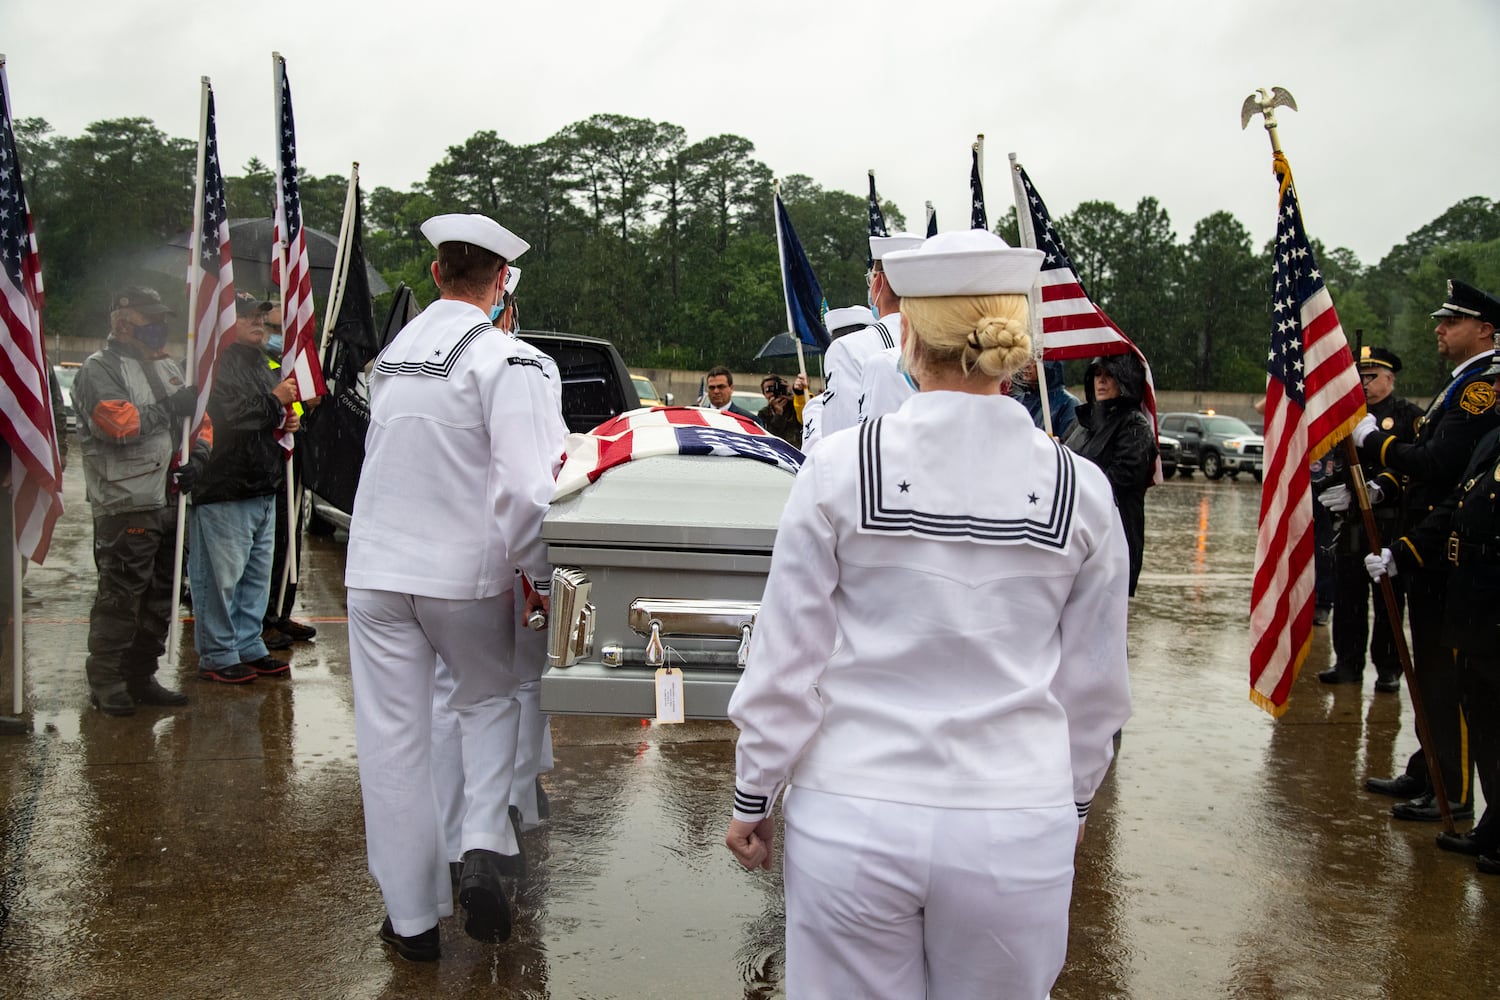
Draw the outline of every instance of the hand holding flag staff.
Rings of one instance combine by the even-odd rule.
[[[1273,170],[1279,185],[1278,223],[1274,257],[1273,328],[1267,360],[1266,457],[1251,605],[1251,700],[1277,717],[1285,711],[1288,695],[1310,646],[1314,599],[1312,503],[1309,465],[1341,440],[1372,552],[1378,555],[1382,546],[1351,432],[1366,411],[1357,368],[1309,244],[1289,165],[1280,147],[1274,108],[1297,109],[1292,94],[1280,87],[1250,95],[1242,106],[1242,129],[1258,113],[1263,115],[1273,151]],[[1380,589],[1410,694],[1420,739],[1425,746],[1433,745],[1388,576]],[[1430,776],[1446,830],[1453,832],[1453,821],[1436,754],[1426,754]]]

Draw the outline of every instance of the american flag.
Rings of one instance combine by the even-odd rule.
[[[1323,282],[1304,231],[1289,166],[1279,152],[1273,164],[1281,185],[1274,266],[1273,325],[1267,364],[1268,375],[1265,412],[1266,457],[1251,602],[1251,701],[1277,717],[1285,710],[1290,689],[1309,651],[1314,613],[1314,547],[1310,463],[1318,459],[1363,417],[1365,409],[1361,383],[1331,298]]]
[[[988,226],[983,189],[979,166],[979,154],[977,146],[971,148],[971,175],[970,179],[971,193],[971,229],[988,230]]]
[[[1139,349],[1089,297],[1043,202],[1023,168],[1017,163],[1014,167],[1017,185],[1018,218],[1024,238],[1045,254],[1040,274],[1042,350],[1044,359],[1062,361],[1131,352],[1137,357],[1146,372],[1142,408],[1150,418],[1153,429],[1157,426],[1154,381],[1149,363]],[[1159,462],[1157,480],[1161,480]]]
[[[63,512],[61,463],[58,455],[40,313],[43,303],[43,287],[34,228],[25,193],[17,154],[4,61],[0,59],[0,197],[0,253],[4,259],[0,314],[4,327],[3,349],[0,353],[0,432],[11,451],[11,486],[16,544],[25,557],[40,564],[46,557],[55,523]]]
[[[198,236],[200,248],[195,268],[188,275],[190,302],[193,284],[197,285],[196,310],[192,354],[193,375],[197,390],[197,402],[191,436],[196,436],[204,421],[217,363],[223,352],[235,339],[236,310],[231,248],[225,192],[217,150],[215,105],[211,87],[205,78],[203,85],[206,91],[204,145],[201,151],[202,173],[199,184],[202,193],[201,220]]]
[[[876,184],[874,170],[869,170],[868,213],[868,235],[872,237],[884,237],[889,235],[883,216],[876,191]],[[867,252],[867,270],[873,267],[873,256]]]
[[[596,427],[589,434],[577,436],[571,441],[557,480],[555,500],[578,491],[593,482],[608,469],[632,460],[667,454],[706,455],[747,458],[776,465],[795,475],[803,461],[802,452],[766,431],[753,421],[729,413],[705,408],[670,406],[638,409],[620,415]]]
[[[285,247],[284,273],[281,258],[273,263],[273,276],[282,290],[283,320],[283,369],[285,374],[295,377],[299,401],[325,395],[327,390],[317,352],[317,342],[308,253],[299,198],[292,99],[283,58],[275,59],[279,100],[279,140],[275,224],[276,244]],[[290,449],[290,435],[284,435],[283,444]]]

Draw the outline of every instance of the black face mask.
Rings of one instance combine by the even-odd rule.
[[[142,326],[135,327],[133,331],[134,338],[145,346],[154,350],[159,350],[165,345],[168,335],[166,324],[159,321],[155,321]]]

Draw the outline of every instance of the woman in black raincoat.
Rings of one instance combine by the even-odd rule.
[[[1112,487],[1127,540],[1130,565],[1130,595],[1134,595],[1141,567],[1144,541],[1144,497],[1146,489],[1152,485],[1158,452],[1155,431],[1141,406],[1145,384],[1145,369],[1136,357],[1129,353],[1095,358],[1088,365],[1084,381],[1087,403],[1076,410],[1077,422],[1064,441],[1071,450],[1095,463],[1104,471]]]

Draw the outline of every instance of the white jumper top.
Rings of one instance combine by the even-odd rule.
[[[902,329],[902,315],[898,312],[882,316],[878,322],[834,340],[825,353],[824,364],[826,378],[820,434],[825,437],[857,424],[860,410],[859,399],[866,361],[878,352],[900,344]]]
[[[541,362],[492,325],[479,307],[441,298],[405,327],[377,358],[371,383],[371,419],[362,474],[352,517],[345,574],[345,586],[456,600],[473,600],[496,595],[512,586],[516,567],[545,592],[551,577],[539,528],[551,498],[562,445],[557,436],[558,395]]]
[[[1036,430],[1025,407],[1007,396],[928,391],[914,396],[898,412],[822,441],[798,476],[782,518],[746,668],[729,705],[729,715],[739,728],[735,817],[753,822],[765,816],[785,783],[844,795],[938,807],[1029,808],[1075,803],[1082,818],[1113,757],[1112,737],[1130,715],[1125,639],[1128,575],[1127,543],[1103,472]]]
[[[867,360],[864,368],[860,393],[858,422],[863,423],[895,411],[916,392],[901,368],[901,348],[897,346],[878,352]]]

